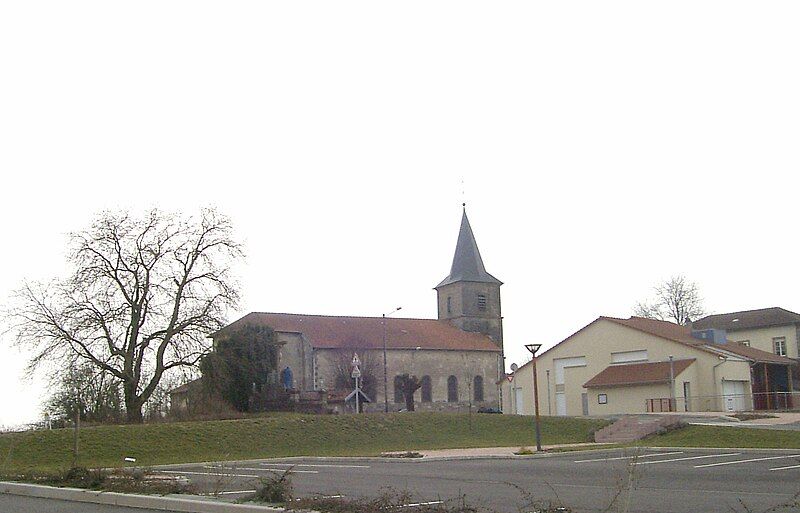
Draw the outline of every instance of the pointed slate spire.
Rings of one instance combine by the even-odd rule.
[[[494,277],[486,271],[466,213],[465,205],[462,220],[456,248],[451,269],[449,276],[436,286],[438,288],[453,283],[463,281],[485,283],[491,283],[502,285],[502,282]]]

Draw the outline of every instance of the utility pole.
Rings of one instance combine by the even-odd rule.
[[[383,369],[384,393],[385,413],[388,413],[389,409],[388,392],[388,381],[387,358],[387,336],[386,317],[402,309],[402,307],[396,307],[392,312],[382,314],[383,347]]]
[[[524,346],[532,355],[533,390],[534,392],[535,422],[535,430],[537,453],[542,451],[541,441],[540,418],[538,395],[538,383],[536,366],[537,360],[536,354],[543,344],[528,344]]]

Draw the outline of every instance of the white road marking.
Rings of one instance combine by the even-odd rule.
[[[268,466],[286,466],[309,467],[319,467],[342,468],[370,468],[370,465],[348,465],[326,464],[304,464],[282,463],[259,463],[259,465]]]
[[[209,493],[204,495],[212,495],[210,496],[216,495],[235,494],[254,493],[257,491],[255,490],[242,490],[238,491],[224,491],[213,493]]]
[[[608,461],[628,459],[641,458],[645,458],[650,457],[672,455],[683,454],[683,451],[676,451],[678,452],[656,453],[651,453],[642,455],[634,456],[627,456],[607,458],[590,459],[586,460],[579,460],[573,462],[575,463],[598,462],[603,461]]]
[[[737,456],[742,453],[727,453],[725,454],[706,455],[690,457],[669,459],[667,460],[650,461],[640,462],[634,462],[633,465],[643,465],[650,464],[667,463],[672,462],[693,460],[720,457]]]
[[[241,467],[223,467],[215,465],[209,466],[204,466],[204,468],[215,469],[222,469],[229,468],[232,470],[255,471],[285,472],[289,469],[277,469],[263,468]],[[318,474],[320,471],[310,470],[292,470],[291,473],[307,473]]]
[[[219,473],[209,472],[185,471],[169,470],[156,470],[156,472],[171,474],[195,475],[208,476],[242,477],[256,478],[264,476],[245,474]]]
[[[771,471],[784,470],[791,469],[800,468],[800,465],[790,465],[792,466],[788,466],[773,468],[768,469]]]
[[[398,508],[414,507],[430,505],[442,504],[444,501],[440,500],[438,501],[434,501],[415,503],[411,503],[403,505],[398,506]]]
[[[298,498],[290,499],[294,501],[299,501],[308,499],[313,500],[324,499],[343,498],[346,496],[344,495],[318,495],[320,496],[315,496],[307,498]]]
[[[795,455],[781,456],[766,457],[760,458],[755,458],[743,460],[739,460],[728,462],[714,463],[712,464],[698,465],[693,468],[703,468],[716,466],[727,465],[760,461],[773,460],[778,459],[795,458],[800,457],[800,454],[793,454]]]

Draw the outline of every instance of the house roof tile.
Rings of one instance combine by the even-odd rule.
[[[800,314],[778,307],[767,308],[736,312],[712,315],[707,316],[694,322],[692,328],[699,329],[708,329],[712,328],[730,331],[796,324],[800,323]]]
[[[252,312],[214,334],[213,338],[234,326],[248,323],[270,327],[277,332],[302,333],[314,348],[324,348],[383,349],[383,317],[360,317]],[[462,331],[445,321],[430,319],[386,318],[387,348],[394,349],[463,350],[500,352],[500,348],[488,337],[482,334]]]
[[[658,362],[612,365],[606,368],[588,381],[582,386],[590,388],[645,385],[650,384],[670,383],[670,361]],[[693,359],[682,359],[673,361],[673,377],[677,376],[697,360]]]
[[[785,365],[793,365],[797,363],[792,359],[732,342],[724,344],[710,344],[691,335],[691,329],[671,322],[637,317],[631,317],[627,319],[621,319],[610,317],[600,317],[603,319],[620,324],[670,340],[694,347],[700,350],[719,354],[720,351],[726,351],[755,362],[764,363],[773,363]]]

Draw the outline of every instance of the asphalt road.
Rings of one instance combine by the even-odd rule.
[[[0,494],[0,513],[170,513],[163,510],[152,510],[86,503],[10,495]]]
[[[576,511],[596,511],[605,509],[618,493],[630,481],[630,512],[665,513],[684,513],[745,511],[742,504],[757,512],[791,500],[800,489],[800,451],[714,450],[652,449],[635,456],[620,450],[576,452],[530,458],[433,461],[355,459],[319,459],[267,460],[205,465],[182,465],[159,469],[161,473],[178,475],[188,478],[203,492],[223,492],[223,496],[237,498],[254,489],[259,478],[292,468],[295,493],[300,496],[317,495],[355,497],[373,497],[388,489],[410,493],[412,503],[454,499],[464,495],[469,503],[502,512],[516,513],[530,499],[560,502]],[[626,494],[622,493],[618,500],[626,500]]]

